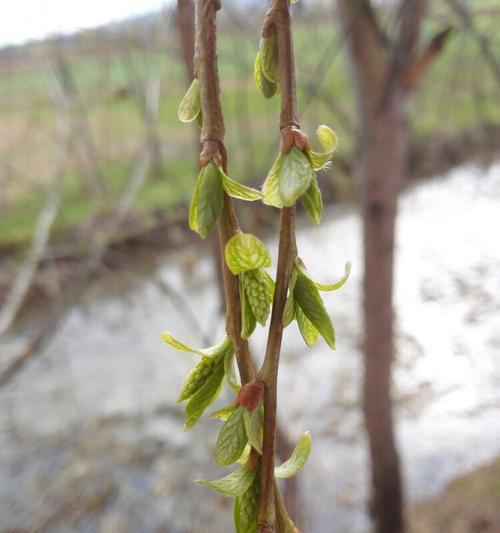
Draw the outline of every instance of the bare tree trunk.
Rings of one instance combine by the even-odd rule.
[[[400,91],[396,89],[386,97],[384,106],[363,119],[362,162],[362,206],[364,237],[364,317],[365,325],[363,409],[369,440],[373,490],[372,507],[378,533],[399,533],[404,530],[403,517],[403,498],[399,459],[395,440],[391,396],[391,369],[394,351],[393,342],[393,280],[394,242],[398,191],[402,178],[405,174],[405,153],[407,130]]]
[[[343,26],[349,47],[355,85],[357,90],[361,140],[361,199],[364,235],[364,323],[365,329],[363,407],[370,452],[372,487],[371,508],[375,521],[377,533],[402,533],[404,529],[403,508],[403,495],[399,459],[395,440],[391,396],[391,369],[393,357],[393,278],[394,242],[398,191],[405,172],[405,153],[407,133],[402,85],[395,76],[390,53],[370,1],[362,1],[356,8],[351,0],[341,0],[340,4]]]

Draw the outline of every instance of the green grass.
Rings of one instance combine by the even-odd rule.
[[[0,245],[21,244],[29,240],[43,202],[43,193],[35,192],[49,182],[52,168],[46,157],[56,148],[53,139],[57,115],[45,88],[55,86],[43,62],[17,66],[15,72],[0,78],[0,140],[0,157],[20,172],[16,186],[7,189],[7,202],[1,203]],[[70,51],[71,67],[98,150],[100,165],[115,199],[119,196],[144,138],[144,127],[138,102],[132,98],[118,99],[112,95],[132,80],[142,82],[147,78],[148,64],[145,52],[135,50],[128,55],[124,51],[101,57],[84,49]],[[277,98],[267,101],[256,91],[253,80],[253,64],[258,45],[258,31],[229,31],[225,28],[219,38],[220,74],[230,174],[240,181],[262,182],[277,153],[279,103]],[[472,37],[456,31],[418,89],[410,109],[413,129],[417,137],[430,137],[471,128],[483,121],[500,122],[500,107],[494,78],[482,59],[477,44]],[[339,136],[339,153],[349,154],[355,143],[350,133],[355,122],[355,105],[343,48],[334,21],[321,21],[314,24],[296,24],[295,32],[298,96],[302,125],[314,144],[316,127],[324,122],[334,128]],[[163,176],[151,176],[133,206],[138,212],[169,211],[180,202],[188,202],[197,173],[193,126],[177,123],[176,110],[185,89],[184,70],[175,51],[176,43],[169,41],[166,51],[159,49],[150,59],[160,73],[162,86],[159,127],[164,153]],[[86,193],[83,175],[73,157],[68,167],[61,207],[54,228],[55,237],[63,239],[67,230],[79,225],[106,208]],[[488,35],[493,35],[500,24],[500,17],[479,17],[477,22]],[[425,28],[425,36],[431,36],[444,25],[436,7]],[[336,115],[336,107],[349,121],[345,125]],[[311,89],[322,97],[311,97]],[[131,71],[129,57],[134,61]],[[493,43],[498,51],[498,40]]]

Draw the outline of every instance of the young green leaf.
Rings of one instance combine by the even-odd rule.
[[[268,287],[262,276],[259,276],[259,270],[252,270],[240,273],[240,280],[245,292],[246,299],[256,319],[261,325],[265,325],[270,311],[271,301],[269,297]]]
[[[261,60],[259,52],[256,57],[254,68],[254,77],[256,85],[266,99],[270,99],[277,93],[279,86],[278,84],[271,81],[266,78],[262,70]]]
[[[334,132],[330,128],[325,125],[320,125],[317,130],[317,136],[325,152],[316,152],[308,149],[307,154],[314,170],[317,171],[327,166],[336,149],[337,143],[337,138]]]
[[[345,267],[345,272],[343,277],[338,281],[334,283],[330,284],[325,284],[317,282],[316,283],[317,288],[322,291],[331,291],[336,290],[342,287],[346,282],[350,274],[351,266],[351,262],[346,262]]]
[[[215,411],[210,414],[210,418],[220,419],[221,420],[226,421],[229,417],[237,408],[236,404],[231,404]]]
[[[237,497],[245,493],[252,484],[256,476],[257,472],[256,470],[249,470],[247,466],[242,466],[230,474],[222,478],[212,481],[201,479],[196,480],[196,482],[206,485],[222,495]]]
[[[207,407],[215,401],[222,387],[224,376],[224,369],[223,360],[216,366],[214,371],[205,383],[189,400],[186,406],[185,415],[185,422],[184,429],[187,430],[191,429],[201,416]]]
[[[202,168],[197,178],[190,206],[188,222],[189,222],[189,227],[193,232],[199,233],[198,216],[198,211],[200,191],[203,180],[204,168]]]
[[[242,338],[247,339],[251,336],[256,326],[256,319],[248,300],[240,277],[239,283],[240,299],[241,310],[242,316],[242,327],[241,334]]]
[[[215,455],[217,461],[220,465],[225,466],[236,462],[241,455],[248,441],[245,429],[244,418],[244,407],[239,407],[230,416],[221,428],[216,442]]]
[[[262,188],[263,198],[263,203],[279,208],[283,207],[283,205],[279,190],[280,177],[283,164],[283,155],[280,153],[270,170]]]
[[[249,270],[253,270],[262,267],[266,267],[271,265],[271,258],[264,244],[256,237],[250,234],[238,233],[231,238],[227,243],[225,249],[225,257],[227,265],[233,274],[236,275]]]
[[[263,424],[262,415],[262,409],[258,407],[252,411],[251,411],[243,407],[244,417],[244,424],[249,444],[262,455]]]
[[[236,374],[234,368],[234,350],[230,350],[232,351],[227,351],[224,357],[224,369],[226,380],[232,390],[237,393],[241,388],[237,381]]]
[[[194,121],[201,111],[200,90],[200,84],[198,80],[194,79],[179,105],[178,112],[178,117],[180,121],[188,123]]]
[[[292,206],[298,198],[302,196],[309,187],[313,176],[311,164],[306,155],[295,146],[293,146],[289,153],[283,156],[283,160],[280,173],[278,190],[283,206]]]
[[[253,201],[262,199],[262,194],[257,190],[239,183],[232,179],[227,175],[223,171],[220,167],[219,171],[221,175],[224,189],[228,195],[235,198],[248,201]]]
[[[275,477],[282,479],[293,477],[303,468],[309,457],[311,452],[311,437],[309,432],[304,432],[301,436],[290,458],[281,465],[275,468]]]
[[[301,334],[308,347],[311,347],[315,345],[317,341],[319,336],[319,332],[315,327],[305,315],[298,304],[295,304],[294,308],[298,326]]]
[[[270,82],[277,84],[279,83],[279,55],[277,34],[275,30],[267,37],[261,39],[259,53],[262,73],[266,79]]]
[[[321,222],[323,210],[323,206],[321,190],[319,188],[316,176],[313,175],[311,183],[309,187],[305,193],[300,197],[300,201],[315,224],[319,224]]]
[[[184,381],[183,386],[177,401],[181,402],[188,399],[196,393],[209,379],[213,372],[217,372],[216,368],[224,356],[224,352],[222,354],[212,357],[203,356],[193,369],[188,375]]]
[[[283,325],[285,328],[292,322],[295,317],[295,306],[293,293],[296,282],[297,277],[297,273],[296,268],[292,268],[290,275],[290,279],[289,284],[287,300],[286,301],[283,316]]]
[[[204,239],[215,226],[222,210],[223,206],[223,192],[222,179],[216,164],[211,160],[202,170],[200,174],[201,180],[197,200],[197,232]]]
[[[317,287],[313,280],[297,268],[297,279],[294,291],[294,297],[296,302],[309,320],[316,328],[331,348],[335,350],[335,334],[333,326],[320,295]]]
[[[264,270],[260,268],[260,273],[267,287],[269,297],[270,301],[272,301],[274,297],[275,283],[271,276]]]
[[[172,336],[168,331],[164,331],[161,335],[163,341],[179,351],[195,353],[202,355],[211,357],[226,351],[230,349],[232,350],[232,342],[230,337],[226,336],[222,342],[216,345],[212,346],[208,348],[200,349],[194,348],[183,343],[177,339]]]
[[[198,115],[196,117],[196,122],[200,129],[203,127],[203,114],[201,108],[200,111]]]
[[[233,516],[235,525],[236,533],[256,533],[257,529],[257,521],[258,509],[260,498],[260,476],[256,475],[250,487],[240,496],[236,497],[234,501]]]

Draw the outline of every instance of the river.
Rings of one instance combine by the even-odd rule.
[[[223,321],[218,315],[215,276],[210,260],[202,259],[192,264],[189,250],[164,256],[158,269],[148,276],[130,272],[111,274],[92,285],[82,302],[73,308],[49,346],[0,392],[0,531],[211,533],[231,530],[228,501],[191,482],[196,478],[222,475],[212,456],[218,422],[206,418],[187,434],[182,428],[182,409],[174,402],[182,379],[196,360],[193,355],[175,352],[160,341],[160,332],[167,328],[184,341],[197,345],[222,337]],[[394,373],[397,433],[403,460],[406,491],[410,501],[439,494],[451,479],[500,454],[500,247],[497,242],[500,225],[500,163],[485,170],[469,164],[414,186],[402,195],[397,230],[396,303],[397,360]],[[298,244],[301,256],[316,279],[328,282],[342,276],[345,260],[353,261],[352,277],[340,291],[323,294],[337,331],[337,351],[331,352],[321,340],[315,349],[306,349],[294,323],[285,332],[279,387],[280,423],[293,441],[307,428],[313,435],[313,453],[299,480],[307,533],[357,533],[370,529],[365,507],[368,480],[366,451],[359,402],[362,375],[361,334],[361,227],[358,213],[349,206],[330,207],[320,228],[299,223]],[[26,342],[29,323],[0,346],[3,362]],[[262,357],[266,333],[261,327],[250,342],[255,356]],[[276,241],[268,240],[268,246],[276,257]],[[217,403],[223,405],[230,396],[225,392]]]

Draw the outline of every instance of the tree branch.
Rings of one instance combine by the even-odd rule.
[[[258,520],[260,533],[275,531],[275,525],[285,520],[282,505],[275,506],[275,491],[274,462],[276,446],[277,394],[277,379],[283,331],[283,314],[287,297],[291,269],[297,254],[295,238],[295,206],[281,209],[279,237],[279,248],[275,290],[266,353],[262,367],[257,377],[265,383],[264,402],[264,426],[263,453],[261,461],[261,490]],[[288,153],[294,142],[303,141],[304,137],[299,128],[296,98],[295,74],[289,0],[274,0],[264,22],[262,33],[263,37],[276,30],[279,54],[279,75],[281,95],[280,129],[281,133],[281,149],[283,153]]]

